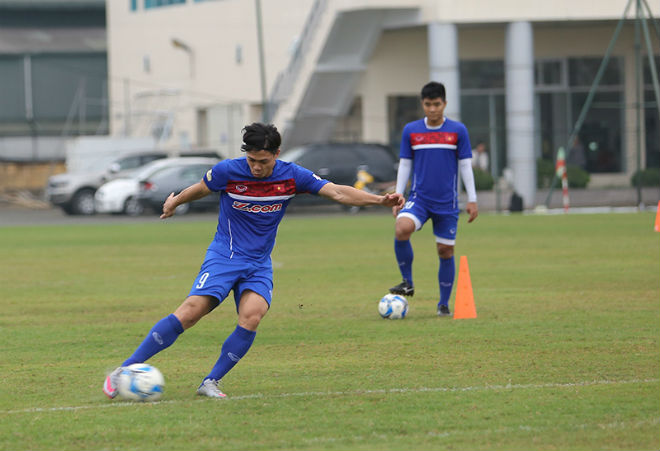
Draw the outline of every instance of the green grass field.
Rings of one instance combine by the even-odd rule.
[[[461,215],[456,255],[468,257],[478,319],[456,320],[436,317],[437,258],[429,224],[413,237],[416,292],[408,317],[401,321],[382,320],[377,313],[377,301],[399,278],[392,247],[393,218],[385,214],[311,217],[289,216],[282,222],[274,255],[275,298],[248,355],[224,379],[228,400],[198,399],[194,390],[217,357],[222,342],[233,329],[236,317],[231,298],[150,362],[163,371],[167,383],[163,401],[154,404],[107,400],[100,390],[106,373],[130,354],[157,320],[172,312],[186,296],[215,228],[214,220],[196,223],[173,220],[148,224],[11,227],[0,228],[0,450],[405,450],[656,450],[660,448],[660,234],[653,232],[653,213],[599,215],[513,216],[482,215],[470,226]]]

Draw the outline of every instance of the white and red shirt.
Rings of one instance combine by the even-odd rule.
[[[471,147],[466,127],[460,122],[446,118],[440,126],[434,127],[427,126],[425,118],[407,123],[403,130],[400,148],[400,158],[412,159],[413,163],[413,175],[410,198],[413,194],[422,199],[436,211],[445,211],[449,213],[458,212],[458,160],[472,158]]]
[[[220,191],[220,209],[217,229],[214,239],[209,248],[222,255],[228,256],[236,254],[259,260],[268,258],[274,246],[278,226],[289,202],[297,193],[309,193],[316,194],[328,181],[320,178],[308,170],[293,163],[277,160],[272,173],[268,178],[260,179],[252,175],[245,157],[220,161],[204,177],[204,182],[211,191]]]

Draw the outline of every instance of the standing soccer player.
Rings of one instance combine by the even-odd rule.
[[[396,193],[403,194],[412,172],[413,176],[409,197],[403,208],[397,205],[392,208],[393,214],[396,218],[394,251],[404,281],[388,290],[394,294],[414,296],[414,286],[412,274],[413,250],[410,241],[410,236],[431,218],[439,260],[438,278],[440,295],[437,311],[438,316],[450,316],[449,302],[455,277],[454,248],[456,237],[459,210],[458,195],[458,175],[459,171],[467,192],[468,201],[466,207],[469,224],[478,216],[477,200],[471,161],[472,154],[467,129],[463,124],[445,117],[446,93],[444,85],[437,82],[430,82],[421,89],[421,103],[426,117],[409,123],[404,127],[400,147],[400,159],[397,177]]]
[[[209,170],[201,181],[185,189],[176,196],[172,193],[164,203],[161,220],[172,216],[179,205],[199,199],[213,192],[220,192],[220,210],[216,234],[207,251],[203,264],[188,296],[174,312],[156,323],[133,354],[106,378],[103,391],[111,399],[117,395],[117,379],[123,367],[136,363],[141,363],[173,344],[177,337],[214,309],[233,291],[238,317],[237,326],[224,342],[219,358],[197,390],[198,395],[219,398],[227,396],[218,388],[218,383],[248,351],[254,341],[258,325],[270,307],[273,287],[272,265],[270,255],[274,245],[277,229],[289,202],[297,193],[313,193],[343,204],[355,206],[379,205],[390,207],[403,206],[404,198],[401,194],[375,195],[347,186],[334,184],[293,163],[277,160],[280,151],[281,137],[275,126],[257,123],[244,127],[242,150],[246,153],[245,157],[221,161]]]

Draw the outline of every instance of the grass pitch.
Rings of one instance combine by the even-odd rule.
[[[281,225],[274,256],[275,298],[248,355],[224,379],[227,400],[197,399],[195,389],[217,357],[221,344],[234,327],[236,317],[232,298],[181,336],[173,346],[149,361],[163,371],[167,382],[163,402],[147,404],[107,400],[100,390],[105,374],[129,355],[156,321],[174,310],[187,294],[215,228],[215,221],[187,223],[173,219],[155,224],[0,227],[0,369],[0,450],[219,450],[328,450],[450,449],[455,450],[639,450],[660,448],[660,277],[660,234],[652,232],[652,213],[610,215],[506,216],[481,215],[472,225],[461,215],[456,255],[468,256],[478,319],[456,320],[436,317],[438,263],[429,224],[413,237],[416,291],[408,317],[400,322],[380,319],[376,303],[399,278],[393,254],[393,219],[385,214],[312,217],[288,216]]]

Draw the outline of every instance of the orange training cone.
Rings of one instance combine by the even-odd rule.
[[[656,215],[654,230],[657,232],[660,232],[660,203],[659,201]]]
[[[465,319],[476,318],[477,316],[469,270],[468,264],[466,256],[461,256],[459,264],[459,272],[457,286],[455,305],[454,319]]]

